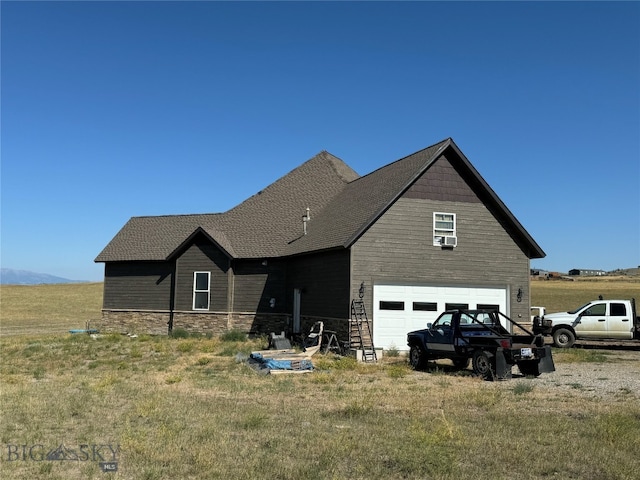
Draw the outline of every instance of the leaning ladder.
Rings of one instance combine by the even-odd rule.
[[[362,358],[364,362],[377,362],[377,357],[373,343],[371,325],[366,313],[363,300],[352,300],[351,309],[350,334],[350,342],[351,346],[362,350],[363,354]]]

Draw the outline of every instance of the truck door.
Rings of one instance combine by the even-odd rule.
[[[611,302],[609,305],[610,310],[607,321],[608,337],[619,339],[633,339],[633,323],[632,314],[624,303]]]
[[[607,302],[602,302],[600,303],[593,303],[582,312],[576,321],[577,322],[574,326],[577,336],[587,338],[601,338],[606,335],[607,325]]]
[[[426,344],[427,348],[436,351],[454,351],[452,321],[453,313],[445,313],[428,329],[428,335],[426,339]]]

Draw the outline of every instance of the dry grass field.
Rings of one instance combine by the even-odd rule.
[[[71,329],[85,328],[87,321],[100,318],[103,292],[103,283],[86,283],[82,284],[38,285],[31,286],[0,285],[0,336],[20,334],[55,333],[64,333]],[[545,306],[548,312],[565,311],[579,306],[602,295],[606,298],[636,298],[640,303],[640,277],[577,280],[572,282],[566,281],[531,281],[531,305]]]
[[[588,278],[572,281],[554,280],[546,281],[540,280],[531,282],[531,291],[532,305],[546,307],[547,313],[572,310],[592,300],[596,300],[600,294],[606,299],[626,299],[635,298],[640,303],[640,277],[596,278]]]
[[[455,372],[441,361],[426,372],[412,372],[403,357],[387,357],[377,365],[358,365],[354,360],[327,355],[314,356],[315,372],[302,375],[260,375],[246,365],[246,354],[265,345],[265,339],[186,337],[182,338],[112,335],[90,336],[50,332],[47,325],[60,329],[84,327],[84,322],[100,313],[101,284],[55,288],[2,287],[0,387],[0,477],[4,479],[256,479],[548,479],[625,480],[637,477],[640,466],[640,392],[625,387],[588,392],[566,374],[574,364],[593,365],[597,382],[605,383],[608,376],[637,367],[640,353],[575,350],[553,352],[559,371],[537,379],[519,377],[503,382],[487,382],[473,376],[470,371]],[[576,291],[556,296],[573,300],[568,305],[558,302],[559,310],[581,303]],[[536,297],[538,286],[532,285],[534,300],[553,306],[552,298]],[[559,288],[574,288],[574,282],[557,282]],[[33,306],[34,298],[41,299],[43,311]],[[118,466],[116,472],[106,473],[100,469]],[[20,300],[20,292],[26,292],[30,298]],[[34,307],[29,314],[20,304]],[[613,290],[618,297],[625,290]]]
[[[41,285],[0,285],[0,335],[50,333],[61,333],[66,332],[70,329],[85,328],[87,321],[100,318],[102,305],[103,291],[103,283],[75,283],[71,284]]]

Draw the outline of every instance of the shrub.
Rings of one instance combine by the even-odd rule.
[[[389,348],[389,349],[384,350],[384,355],[390,357],[399,357],[400,352],[396,346],[392,344]]]
[[[142,358],[143,354],[140,348],[139,347],[134,345],[131,349],[130,352],[130,357],[133,358]]]
[[[410,371],[409,365],[404,364],[395,364],[387,367],[386,369],[387,373],[390,378],[402,378],[406,376]]]
[[[170,336],[172,338],[178,339],[183,338],[188,338],[190,335],[188,331],[183,328],[176,328],[171,331]]]
[[[227,342],[244,342],[247,338],[247,334],[237,329],[233,329],[223,333],[220,337],[221,340]]]
[[[534,385],[530,383],[522,382],[518,382],[513,388],[512,390],[514,394],[519,395],[532,392],[534,388]]]
[[[165,383],[168,385],[170,385],[178,383],[182,381],[182,379],[180,376],[176,375],[172,376],[170,376],[165,379]]]
[[[194,350],[195,346],[194,342],[192,341],[186,341],[178,344],[177,349],[179,352],[184,353],[192,352]]]

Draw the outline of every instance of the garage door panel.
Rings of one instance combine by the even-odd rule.
[[[446,308],[447,304],[466,304],[471,309],[477,308],[477,305],[496,305],[502,313],[506,311],[506,288],[429,286],[405,285],[374,285],[374,303],[373,322],[374,344],[377,348],[396,348],[400,350],[407,350],[406,339],[407,333],[411,331],[426,328],[428,323],[433,323]],[[403,310],[388,308],[396,306],[398,302],[403,302]],[[393,306],[390,302],[396,302]]]

